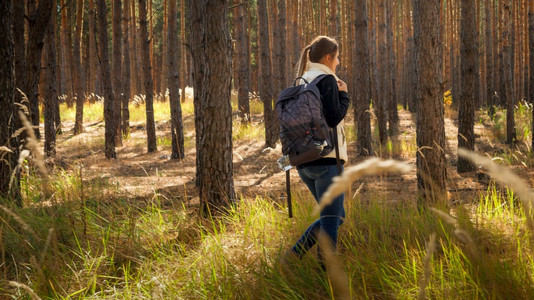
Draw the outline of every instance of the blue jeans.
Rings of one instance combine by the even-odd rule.
[[[320,214],[320,218],[310,225],[293,247],[291,248],[300,258],[312,247],[316,244],[319,232],[323,231],[330,239],[335,249],[337,242],[338,228],[343,222],[342,218],[346,217],[343,204],[344,200],[343,194],[335,199],[332,203],[324,208]],[[332,182],[332,178],[339,174],[336,165],[319,165],[317,166],[308,166],[298,170],[299,175],[304,182],[308,187],[317,202],[318,202],[325,191]],[[321,259],[320,249],[318,249],[319,256]],[[343,166],[340,167],[343,171]]]

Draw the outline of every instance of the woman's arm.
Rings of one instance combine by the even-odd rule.
[[[338,91],[338,84],[334,76],[326,76],[316,84],[321,94],[321,99],[323,106],[323,110],[327,124],[331,127],[337,126],[343,119],[346,115],[348,109],[349,103],[348,93],[344,91]]]

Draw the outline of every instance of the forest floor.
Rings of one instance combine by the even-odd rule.
[[[526,213],[518,205],[513,191],[493,182],[483,170],[462,174],[457,173],[457,115],[449,106],[445,107],[445,127],[449,201],[454,204],[437,219],[431,211],[421,211],[417,204],[415,116],[405,110],[399,109],[399,135],[382,148],[373,143],[374,154],[383,159],[396,159],[415,166],[411,172],[401,175],[383,173],[364,177],[353,183],[346,195],[346,224],[341,229],[338,258],[328,264],[327,275],[317,271],[317,262],[311,254],[294,266],[295,277],[283,270],[283,254],[315,218],[313,199],[293,169],[292,176],[294,219],[287,218],[285,198],[285,174],[279,170],[276,161],[282,152],[279,145],[274,149],[264,147],[262,104],[256,100],[251,101],[252,121],[250,125],[241,124],[235,112],[233,118],[234,185],[240,201],[225,214],[202,218],[198,215],[199,200],[195,184],[196,160],[193,106],[189,99],[183,105],[185,160],[172,160],[168,102],[154,102],[158,151],[147,154],[144,105],[131,104],[130,134],[116,150],[118,158],[107,160],[104,155],[104,127],[101,103],[88,104],[85,109],[85,131],[77,136],[72,134],[74,109],[63,107],[63,134],[58,136],[56,157],[47,159],[50,177],[27,171],[21,181],[25,208],[5,212],[18,218],[3,217],[0,223],[1,256],[10,257],[14,264],[9,276],[0,277],[0,299],[3,292],[24,295],[17,282],[30,285],[37,293],[61,298],[84,297],[112,299],[117,298],[194,299],[264,299],[281,298],[326,299],[341,291],[339,279],[347,278],[354,297],[385,299],[412,299],[426,290],[431,299],[468,299],[495,298],[534,299],[532,268],[534,258]],[[516,117],[519,142],[512,146],[504,144],[505,114],[500,108],[492,120],[484,110],[477,111],[475,119],[476,151],[511,169],[533,187],[534,154],[529,147],[532,107],[519,104]],[[349,154],[347,168],[367,158],[356,156],[353,113],[351,107],[345,123]],[[433,269],[429,284],[419,281],[428,268]],[[378,130],[372,120],[373,141],[377,140]],[[13,280],[12,290],[2,288]],[[22,166],[29,171],[31,163]]]
[[[82,169],[83,179],[86,183],[101,181],[117,186],[122,197],[133,199],[149,199],[155,195],[170,201],[181,200],[188,206],[198,206],[198,199],[195,187],[195,175],[194,120],[192,115],[184,115],[186,145],[185,150],[185,160],[170,160],[170,121],[162,121],[155,124],[159,143],[157,152],[147,153],[146,146],[146,132],[143,122],[130,123],[130,135],[117,150],[117,159],[106,160],[103,152],[104,140],[104,122],[86,123],[84,133],[74,136],[72,132],[73,122],[62,123],[64,133],[58,137],[56,159],[50,163],[65,169]],[[273,200],[285,195],[285,174],[279,170],[276,162],[281,152],[279,143],[276,149],[266,148],[261,138],[246,138],[234,140],[234,180],[236,192],[241,196],[269,195]],[[482,172],[457,174],[456,167],[457,136],[456,115],[452,110],[446,109],[445,120],[446,142],[446,154],[448,165],[448,184],[449,198],[453,202],[477,198],[481,191],[485,191],[488,185],[488,178]],[[353,189],[357,189],[363,199],[380,195],[388,199],[400,201],[415,201],[413,196],[417,192],[415,168],[411,173],[403,175],[390,175],[386,174],[367,177],[354,184]],[[415,116],[408,111],[399,109],[400,125],[397,150],[380,149],[375,145],[375,151],[381,158],[393,158],[415,165]],[[479,117],[480,122],[475,125],[476,143],[476,150],[493,158],[499,155],[508,153],[509,146],[498,142],[492,137],[488,118]],[[356,164],[366,158],[357,157],[355,151],[355,141],[349,137],[349,162],[345,167]],[[532,168],[519,164],[514,170],[533,184]],[[296,172],[292,170],[292,188],[299,190],[305,189]],[[263,128],[261,115],[252,115],[252,126],[259,126]],[[346,125],[348,130],[354,128],[352,109],[347,116]],[[518,149],[515,157],[519,156],[522,152]],[[377,132],[373,123],[373,132]]]

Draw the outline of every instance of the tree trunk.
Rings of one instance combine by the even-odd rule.
[[[271,73],[270,53],[269,44],[269,28],[266,3],[263,1],[258,1],[258,17],[260,52],[261,75],[260,94],[261,101],[263,102],[266,146],[268,147],[275,148],[278,137],[278,125],[275,119],[273,107],[273,95],[272,93],[273,89]]]
[[[503,30],[502,34],[503,44],[502,55],[504,95],[507,111],[507,143],[511,144],[516,141],[516,137],[514,113],[514,109],[515,101],[514,97],[513,72],[513,65],[511,43],[511,31],[512,29],[510,20],[512,13],[512,2],[509,0],[504,0],[501,6],[503,17]]]
[[[379,30],[378,35],[379,44],[378,61],[378,72],[379,76],[378,87],[379,94],[376,101],[376,115],[378,124],[379,138],[380,143],[383,147],[387,142],[387,115],[386,106],[388,94],[387,92],[389,88],[387,54],[386,15],[385,2],[390,0],[379,0],[378,11],[378,15],[379,21],[378,26]]]
[[[329,35],[332,37],[337,37],[339,33],[339,20],[337,11],[337,7],[338,1],[336,0],[330,0],[330,8],[329,29]]]
[[[56,141],[56,135],[54,113],[54,101],[57,101],[58,94],[57,89],[57,77],[56,70],[57,68],[55,34],[55,18],[53,15],[48,25],[45,42],[46,47],[44,53],[46,53],[45,57],[46,63],[45,76],[46,84],[44,96],[44,128],[45,134],[44,151],[47,156],[51,157],[55,156],[56,151],[55,147]],[[55,8],[56,1],[52,0],[54,6]],[[55,11],[53,13],[55,16]]]
[[[89,93],[100,94],[101,84],[101,68],[100,68],[97,45],[95,33],[96,33],[96,11],[94,5],[94,0],[89,0],[89,36],[90,58],[90,72],[91,76],[89,78]]]
[[[242,123],[250,123],[250,107],[249,102],[250,80],[250,65],[249,40],[247,32],[248,26],[247,6],[244,5],[240,5],[233,10],[237,16],[237,24],[234,24],[236,29],[236,46],[238,58],[237,61],[238,63],[236,67],[238,70],[238,107],[240,118]]]
[[[163,28],[162,33],[161,62],[161,66],[160,70],[161,72],[160,91],[165,102],[165,97],[166,91],[168,87],[167,83],[168,65],[169,64],[168,59],[168,55],[162,53],[167,51],[168,47],[167,45],[168,41],[167,36],[168,38],[168,26],[169,10],[167,0],[163,0]]]
[[[205,215],[222,209],[235,200],[233,177],[232,148],[232,121],[230,97],[231,85],[230,79],[231,73],[231,46],[227,23],[228,1],[213,0],[191,1],[191,47],[194,65],[195,75],[194,89],[195,93],[195,108],[197,135],[199,135],[197,150],[199,189],[201,208],[201,213]]]
[[[122,99],[124,95],[122,91],[122,82],[121,76],[117,76],[119,74],[121,74],[122,60],[121,45],[123,41],[122,38],[122,31],[121,27],[122,13],[121,0],[113,0],[113,15],[112,19],[113,41],[113,72],[116,76],[113,76],[113,89],[115,97],[113,103],[113,114],[114,122],[113,124],[115,132],[115,142],[116,146],[122,146],[121,116],[121,105],[123,101]]]
[[[2,68],[0,68],[0,107],[3,107],[0,111],[0,146],[6,146],[10,151],[0,150],[0,190],[0,198],[13,199],[18,206],[22,205],[21,199],[19,194],[20,190],[18,182],[16,179],[10,185],[13,170],[16,166],[17,162],[17,157],[15,152],[18,145],[17,138],[12,138],[15,128],[15,124],[14,119],[19,117],[15,115],[15,62],[14,64],[15,55],[13,35],[13,12],[12,1],[0,1],[0,32],[4,33],[0,42],[0,56],[2,59]]]
[[[287,53],[286,48],[286,0],[278,0],[278,39],[279,43],[277,46],[275,43],[274,47],[279,48],[278,53],[278,61],[277,59],[278,67],[277,67],[279,74],[279,90],[275,90],[277,93],[283,89],[288,85],[287,80],[287,71],[286,60]]]
[[[111,78],[109,56],[108,47],[109,43],[107,34],[99,34],[100,63],[102,72],[102,84],[104,99],[104,110],[105,132],[105,155],[107,159],[116,158],[115,145],[115,136],[116,132],[114,123],[115,121],[113,112],[114,94],[113,88],[111,82]],[[97,0],[98,22],[98,31],[101,33],[107,33],[107,9],[105,0]]]
[[[406,3],[407,8],[405,24],[406,30],[406,39],[407,57],[405,61],[406,81],[406,93],[405,95],[408,99],[408,108],[410,112],[415,113],[417,110],[417,102],[415,93],[414,88],[416,84],[415,54],[415,48],[413,32],[413,24],[411,14],[411,0]]]
[[[417,145],[418,149],[416,157],[419,200],[420,205],[430,205],[437,202],[442,202],[446,200],[446,178],[445,141],[443,107],[443,99],[441,71],[441,55],[440,28],[439,19],[435,17],[440,14],[440,0],[413,0],[415,50],[415,61],[417,77],[417,119],[416,123]]]
[[[529,7],[528,7],[529,41],[529,70],[530,74],[529,79],[529,99],[530,103],[534,104],[534,0],[528,0]],[[534,149],[534,109],[532,112],[532,124],[531,128],[532,140],[531,142],[532,144],[531,148]]]
[[[125,0],[123,7],[123,16],[122,25],[124,33],[123,36],[123,61],[121,70],[122,72],[123,96],[122,97],[122,108],[121,125],[122,133],[125,137],[129,135],[129,101],[131,97],[131,79],[130,72],[131,68],[130,59],[130,14],[130,0]]]
[[[388,87],[387,91],[388,95],[387,100],[387,107],[389,131],[389,136],[394,137],[398,135],[399,129],[399,119],[397,107],[396,86],[396,61],[395,57],[393,33],[392,27],[394,23],[393,22],[393,12],[392,5],[391,1],[387,1],[386,4],[387,26],[386,32],[387,36],[387,46],[388,50],[387,57],[388,57],[387,61],[388,67],[387,66],[389,76],[388,81]]]
[[[61,29],[60,33],[61,47],[61,86],[63,90],[61,93],[67,95],[66,101],[70,107],[72,105],[73,87],[73,81],[71,68],[72,66],[72,55],[71,44],[72,46],[71,37],[71,27],[68,23],[68,18],[67,5],[65,0],[60,0],[61,12]]]
[[[168,35],[167,50],[168,62],[169,62],[167,78],[168,78],[169,96],[171,115],[171,127],[172,149],[171,159],[183,159],[185,156],[183,127],[179,88],[180,83],[177,51],[179,46],[177,36],[178,36],[177,19],[177,0],[169,0],[168,9],[169,14],[168,19],[168,26],[167,31]]]
[[[82,72],[81,53],[82,26],[83,22],[84,0],[78,0],[77,4],[76,23],[76,30],[74,38],[73,57],[75,72],[74,70],[73,74],[75,78],[76,86],[76,113],[74,130],[74,134],[80,134],[83,130],[83,109],[85,98],[85,91],[84,87],[85,83],[84,73]]]
[[[15,89],[24,90],[26,77],[26,54],[25,29],[25,1],[5,1],[13,4],[13,13],[12,17],[13,23],[13,34],[14,52],[15,74],[14,99],[16,104],[22,105],[22,94]],[[23,132],[15,138],[11,138],[10,146],[13,153],[7,153],[6,162],[10,164],[14,167],[20,154],[20,144],[24,144],[25,132]],[[1,173],[0,174],[2,178],[11,178],[13,176],[11,195],[17,204],[22,205],[20,191],[20,167],[12,174],[10,173],[8,177]],[[19,107],[13,106],[14,119],[14,129],[22,127],[21,121],[18,115]],[[5,108],[6,113],[10,111],[8,105],[1,105]],[[0,184],[0,193],[4,190],[2,182]],[[1,128],[10,129],[6,126],[0,126]],[[8,36],[3,40],[7,43]],[[0,80],[4,79],[9,80],[3,76]],[[7,65],[9,60],[3,62]],[[0,16],[4,16],[3,11]],[[9,72],[8,67],[5,72]],[[3,172],[1,166],[0,171]]]
[[[132,63],[132,81],[133,95],[137,95],[142,93],[142,85],[141,83],[142,79],[141,75],[140,56],[140,42],[138,41],[139,29],[137,28],[136,9],[135,0],[131,0],[131,35],[132,38],[131,43],[131,48],[133,52],[131,63]]]
[[[491,12],[492,0],[487,0],[485,4],[485,15],[486,19],[485,26],[486,24],[485,39],[485,45],[486,53],[485,51],[486,59],[486,93],[485,104],[489,106],[492,102],[492,98],[495,88],[493,85],[493,80],[492,78],[494,73],[493,56],[494,50],[492,47],[493,44],[492,39],[493,38],[491,28],[493,20],[491,18]]]
[[[15,87],[23,90],[24,88],[26,71],[25,44],[25,1],[8,1],[13,4],[13,33],[15,68]],[[19,92],[15,92],[15,103],[22,103],[22,96]],[[21,125],[17,118],[15,118],[17,123],[16,127],[20,129]]]
[[[475,16],[476,12],[476,3],[472,0],[461,0],[461,41],[460,45],[461,53],[461,94],[458,102],[459,106],[458,127],[458,148],[464,148],[473,151],[475,139],[474,134],[474,116],[476,97],[476,84],[478,68],[478,36],[477,25]],[[458,161],[457,168],[458,172],[468,172],[474,170],[474,165],[468,160],[462,157],[458,157]]]
[[[157,151],[156,137],[153,104],[153,95],[154,91],[152,77],[152,66],[150,58],[150,53],[151,43],[148,37],[148,29],[147,27],[148,23],[147,19],[146,0],[139,0],[139,8],[140,38],[142,42],[141,53],[142,53],[143,65],[144,83],[146,95],[146,119],[147,141],[147,151],[152,152]]]
[[[31,120],[35,131],[36,138],[40,140],[39,123],[39,112],[38,89],[42,51],[44,43],[44,38],[47,26],[51,17],[52,7],[51,1],[40,1],[38,6],[34,13],[31,13],[29,19],[29,24],[28,39],[26,51],[26,61],[27,67],[26,72],[25,87],[23,90],[26,94],[30,103]]]
[[[180,17],[180,49],[179,47],[180,53],[179,57],[180,61],[180,88],[182,92],[181,95],[181,103],[185,102],[185,91],[187,78],[186,65],[186,60],[187,54],[185,46],[186,37],[185,34],[185,20],[186,10],[185,1],[181,0],[180,9],[181,10]]]
[[[353,96],[354,117],[357,124],[357,154],[361,156],[368,156],[373,154],[371,138],[372,134],[370,124],[370,80],[369,76],[370,72],[369,59],[368,36],[367,7],[366,0],[354,0],[355,4],[355,39],[352,45],[354,50],[353,53],[354,69],[354,90],[357,91]]]

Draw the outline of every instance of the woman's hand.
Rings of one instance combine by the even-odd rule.
[[[339,92],[340,91],[348,92],[348,90],[347,86],[345,82],[341,80],[337,80],[338,88]]]

